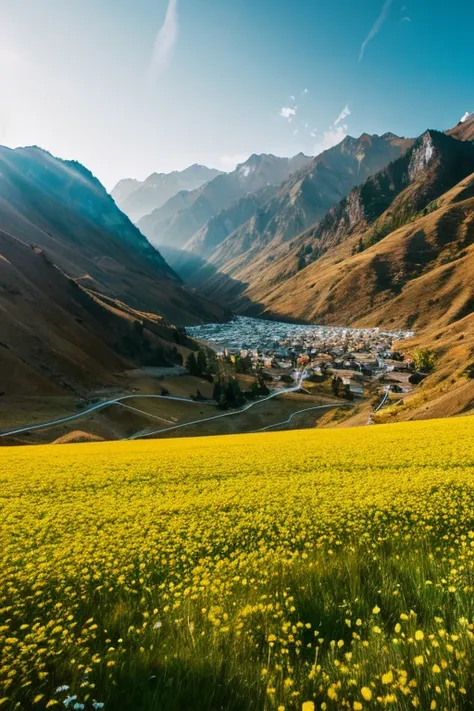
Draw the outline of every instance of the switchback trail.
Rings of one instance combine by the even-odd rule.
[[[98,403],[76,414],[33,425],[27,425],[11,430],[0,432],[0,438],[6,437],[46,428],[73,421],[100,410],[115,404],[119,405],[127,400],[140,398],[147,399],[155,399],[177,401],[197,405],[213,405],[214,403],[203,401],[196,401],[186,398],[172,396],[150,395],[135,394],[123,396]],[[271,394],[261,399],[251,403],[242,408],[210,417],[179,424],[162,429],[150,432],[141,432],[127,438],[131,440],[154,435],[190,426],[191,425],[237,415],[247,411],[253,407],[281,395],[297,392],[300,388],[305,374],[304,372],[299,375],[297,383],[295,386],[272,392]]]

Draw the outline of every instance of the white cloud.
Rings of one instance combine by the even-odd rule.
[[[460,120],[461,123],[463,123],[469,119],[469,118],[474,117],[474,113],[466,112],[462,117]]]
[[[233,171],[236,167],[238,165],[246,162],[249,157],[249,154],[237,154],[235,155],[227,155],[221,156],[220,161],[222,165],[224,170],[229,171]]]
[[[296,111],[297,107],[292,108],[290,107],[282,107],[279,113],[280,116],[290,121],[291,121],[294,116],[296,115]]]
[[[412,21],[410,17],[408,16],[403,16],[405,17],[401,18],[400,22],[407,22],[411,23]]]
[[[351,112],[347,104],[346,105],[341,112],[337,118],[334,122],[334,126],[336,126],[351,114]]]
[[[341,142],[347,135],[348,131],[348,126],[344,124],[340,125],[333,129],[331,128],[323,133],[323,146],[325,150],[334,146]]]
[[[294,135],[292,136],[297,136],[299,132],[299,129],[294,129],[292,133]]]
[[[323,133],[322,139],[318,141],[313,150],[315,156],[340,143],[348,134],[348,126],[344,124],[336,127],[332,127]]]
[[[302,95],[306,95],[308,93],[308,89],[306,88],[305,88],[302,93]]]
[[[313,131],[310,134],[310,136],[313,138],[315,138],[317,134]]]
[[[162,74],[169,64],[178,38],[179,31],[178,0],[169,0],[164,23],[157,33],[149,66],[149,73],[155,78]]]
[[[291,101],[295,102],[293,101],[295,101],[295,96],[293,95],[291,96],[290,97]]]
[[[392,2],[392,0],[385,0],[383,7],[380,13],[375,22],[371,28],[367,36],[364,40],[361,46],[359,57],[359,62],[363,59],[366,47],[371,40],[375,38],[387,18]]]

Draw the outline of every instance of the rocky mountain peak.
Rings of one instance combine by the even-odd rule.
[[[427,167],[432,161],[435,155],[435,147],[432,134],[429,130],[422,135],[422,136],[414,147],[412,153],[408,169],[409,178],[411,182],[415,181],[421,173],[423,173]]]

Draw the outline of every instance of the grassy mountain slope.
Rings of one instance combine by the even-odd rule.
[[[468,275],[473,263],[472,243],[474,239],[474,198],[452,204],[448,203],[434,212],[396,230],[376,244],[353,256],[352,249],[357,246],[361,234],[355,234],[344,243],[268,293],[257,286],[248,291],[255,299],[264,300],[267,310],[273,313],[323,322],[420,328],[438,321],[446,324],[461,317],[469,307],[471,290]]]
[[[398,193],[394,188],[401,164],[391,166],[359,189],[330,213],[318,229],[305,235],[306,244],[314,248],[308,258],[315,259],[295,275],[278,283],[278,273],[273,286],[255,284],[246,291],[247,298],[270,315],[286,318],[299,318],[323,323],[417,329],[415,340],[402,344],[408,350],[420,345],[433,349],[437,360],[435,370],[403,405],[382,413],[378,421],[446,416],[469,410],[474,406],[474,288],[472,278],[474,270],[474,154],[472,147],[430,131],[420,139],[407,157],[414,173],[401,171],[409,185]],[[467,170],[472,172],[445,192],[440,192]],[[275,270],[284,273],[284,267],[276,265]]]
[[[447,131],[447,134],[452,136],[460,140],[467,141],[474,141],[474,114],[472,114],[463,122],[459,122],[456,126],[451,129]]]
[[[441,262],[461,258],[471,242],[472,180],[469,174],[474,171],[474,147],[436,132],[426,132],[405,155],[352,191],[349,196],[329,212],[319,226],[300,237],[307,249],[309,264],[290,279],[269,287],[265,283],[248,288],[248,296],[266,304],[268,309],[306,318],[349,323],[362,319],[375,325],[383,319],[398,325],[424,325],[434,319],[433,308],[413,310],[411,306],[412,281],[441,266]],[[394,299],[398,301],[396,308],[387,305]]]
[[[175,344],[192,345],[189,341],[159,317],[134,311],[120,302],[114,302],[84,289],[58,269],[42,251],[24,243],[4,232],[0,232],[0,393],[7,395],[45,395],[71,393],[81,393],[100,386],[117,384],[116,374],[138,364],[159,366],[173,363],[180,359]]]
[[[134,309],[157,313],[176,323],[197,323],[206,319],[219,319],[225,317],[222,309],[184,287],[180,280],[158,252],[119,209],[100,183],[87,169],[75,162],[59,160],[41,149],[33,147],[13,150],[0,147],[0,222],[3,230],[25,242],[39,246],[55,264],[85,287],[126,303]]]

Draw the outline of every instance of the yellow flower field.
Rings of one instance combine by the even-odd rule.
[[[346,430],[302,431],[229,437],[1,449],[0,709],[103,709],[113,711],[266,711],[364,709],[474,709],[474,419],[466,418]]]

